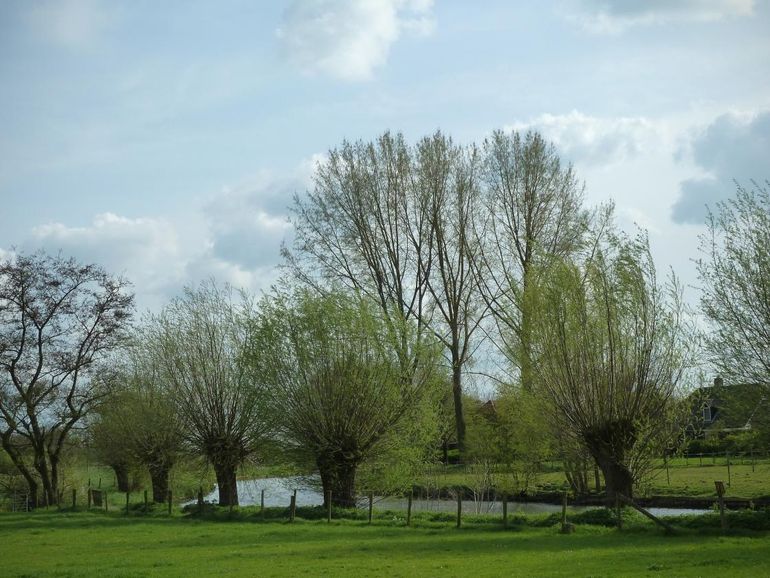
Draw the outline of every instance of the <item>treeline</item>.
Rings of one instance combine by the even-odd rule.
[[[560,456],[575,492],[587,492],[587,471],[600,468],[608,492],[630,496],[652,457],[682,441],[693,410],[682,389],[684,374],[704,352],[728,379],[736,358],[754,382],[768,385],[770,295],[770,205],[766,189],[742,190],[710,219],[699,268],[704,285],[704,312],[714,322],[701,350],[675,276],[659,280],[644,231],[630,237],[615,226],[611,205],[586,209],[581,183],[540,134],[496,131],[481,144],[460,145],[438,132],[413,144],[387,132],[373,142],[344,142],[316,167],[313,190],[294,199],[294,244],[284,249],[284,278],[270,293],[258,299],[211,281],[187,289],[159,312],[131,322],[132,299],[126,283],[96,266],[42,254],[12,256],[0,263],[0,434],[3,447],[39,502],[55,502],[64,441],[82,426],[121,482],[133,464],[149,470],[156,502],[165,500],[170,469],[185,454],[203,456],[215,471],[221,505],[238,504],[236,473],[246,460],[291,461],[316,470],[335,505],[353,505],[359,472],[386,477],[384,464],[407,469],[436,459],[437,449],[456,442],[461,458],[503,463],[526,479],[530,466],[548,454]],[[498,387],[494,405],[467,408],[467,378],[490,372],[490,358],[501,359],[504,371],[482,377]],[[741,310],[725,316],[724,307]]]

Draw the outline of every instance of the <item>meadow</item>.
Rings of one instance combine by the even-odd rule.
[[[0,514],[0,557],[3,575],[9,578],[99,576],[115,577],[154,576],[285,576],[294,575],[343,576],[529,576],[694,576],[721,575],[754,577],[768,575],[767,555],[770,539],[766,531],[733,530],[734,534],[720,535],[715,518],[704,521],[685,520],[674,535],[667,535],[630,513],[622,531],[599,523],[576,523],[574,534],[562,535],[555,517],[535,517],[514,519],[508,529],[487,519],[470,517],[459,530],[446,517],[424,514],[415,515],[412,527],[405,527],[403,519],[392,513],[379,514],[372,525],[356,519],[300,519],[291,524],[280,518],[262,519],[257,512],[220,513],[205,519],[177,513],[170,517],[158,514],[149,516],[96,512],[38,512],[27,514]],[[760,528],[767,526],[768,514],[752,513]]]

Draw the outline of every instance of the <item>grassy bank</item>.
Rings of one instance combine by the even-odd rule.
[[[340,576],[382,575],[395,576],[495,576],[505,574],[517,576],[700,576],[704,575],[757,576],[766,572],[770,537],[761,532],[723,537],[712,531],[681,530],[676,536],[665,536],[648,524],[631,522],[623,532],[599,525],[577,525],[574,535],[560,535],[557,525],[517,524],[505,531],[498,525],[470,522],[458,531],[450,523],[415,516],[416,527],[406,529],[399,520],[380,518],[371,526],[357,520],[298,520],[291,524],[278,521],[260,521],[256,515],[237,515],[233,520],[203,520],[186,517],[129,517],[99,513],[41,513],[0,515],[0,558],[4,577],[39,576],[195,576],[199,575],[258,576],[317,575]]]

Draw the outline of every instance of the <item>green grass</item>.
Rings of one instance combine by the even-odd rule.
[[[417,527],[409,528],[385,514],[371,526],[356,520],[301,520],[291,524],[280,521],[259,521],[258,515],[237,513],[233,520],[203,520],[190,517],[147,517],[97,513],[39,513],[29,514],[0,514],[0,561],[3,577],[41,576],[269,576],[314,575],[325,576],[502,576],[689,576],[722,575],[734,577],[766,575],[770,538],[764,532],[721,537],[716,531],[685,530],[668,537],[649,525],[633,520],[622,533],[604,526],[578,525],[573,535],[559,535],[558,526],[517,523],[506,532],[497,524],[471,521],[458,531],[451,523],[415,515]]]
[[[749,459],[731,461],[729,478],[725,457],[721,456],[712,461],[711,457],[701,459],[695,458],[679,458],[669,461],[667,478],[663,460],[658,461],[646,482],[636,489],[636,495],[682,496],[710,498],[716,498],[714,480],[723,480],[727,486],[728,478],[732,482],[726,489],[726,497],[731,498],[746,498],[751,499],[770,497],[770,459],[757,460],[753,465]],[[437,485],[441,487],[474,486],[474,477],[462,466],[449,466],[438,470],[415,483]],[[538,474],[529,493],[536,493],[544,489],[553,490],[561,488],[566,480],[564,474],[557,466]],[[593,486],[593,472],[589,472],[589,484]]]

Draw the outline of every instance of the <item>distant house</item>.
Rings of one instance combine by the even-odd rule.
[[[758,419],[766,419],[770,406],[766,397],[766,390],[762,386],[754,384],[742,384],[724,385],[722,378],[716,377],[713,385],[701,388],[694,393],[697,403],[695,411],[696,432],[700,433],[702,438],[709,439],[752,430],[752,423]]]

